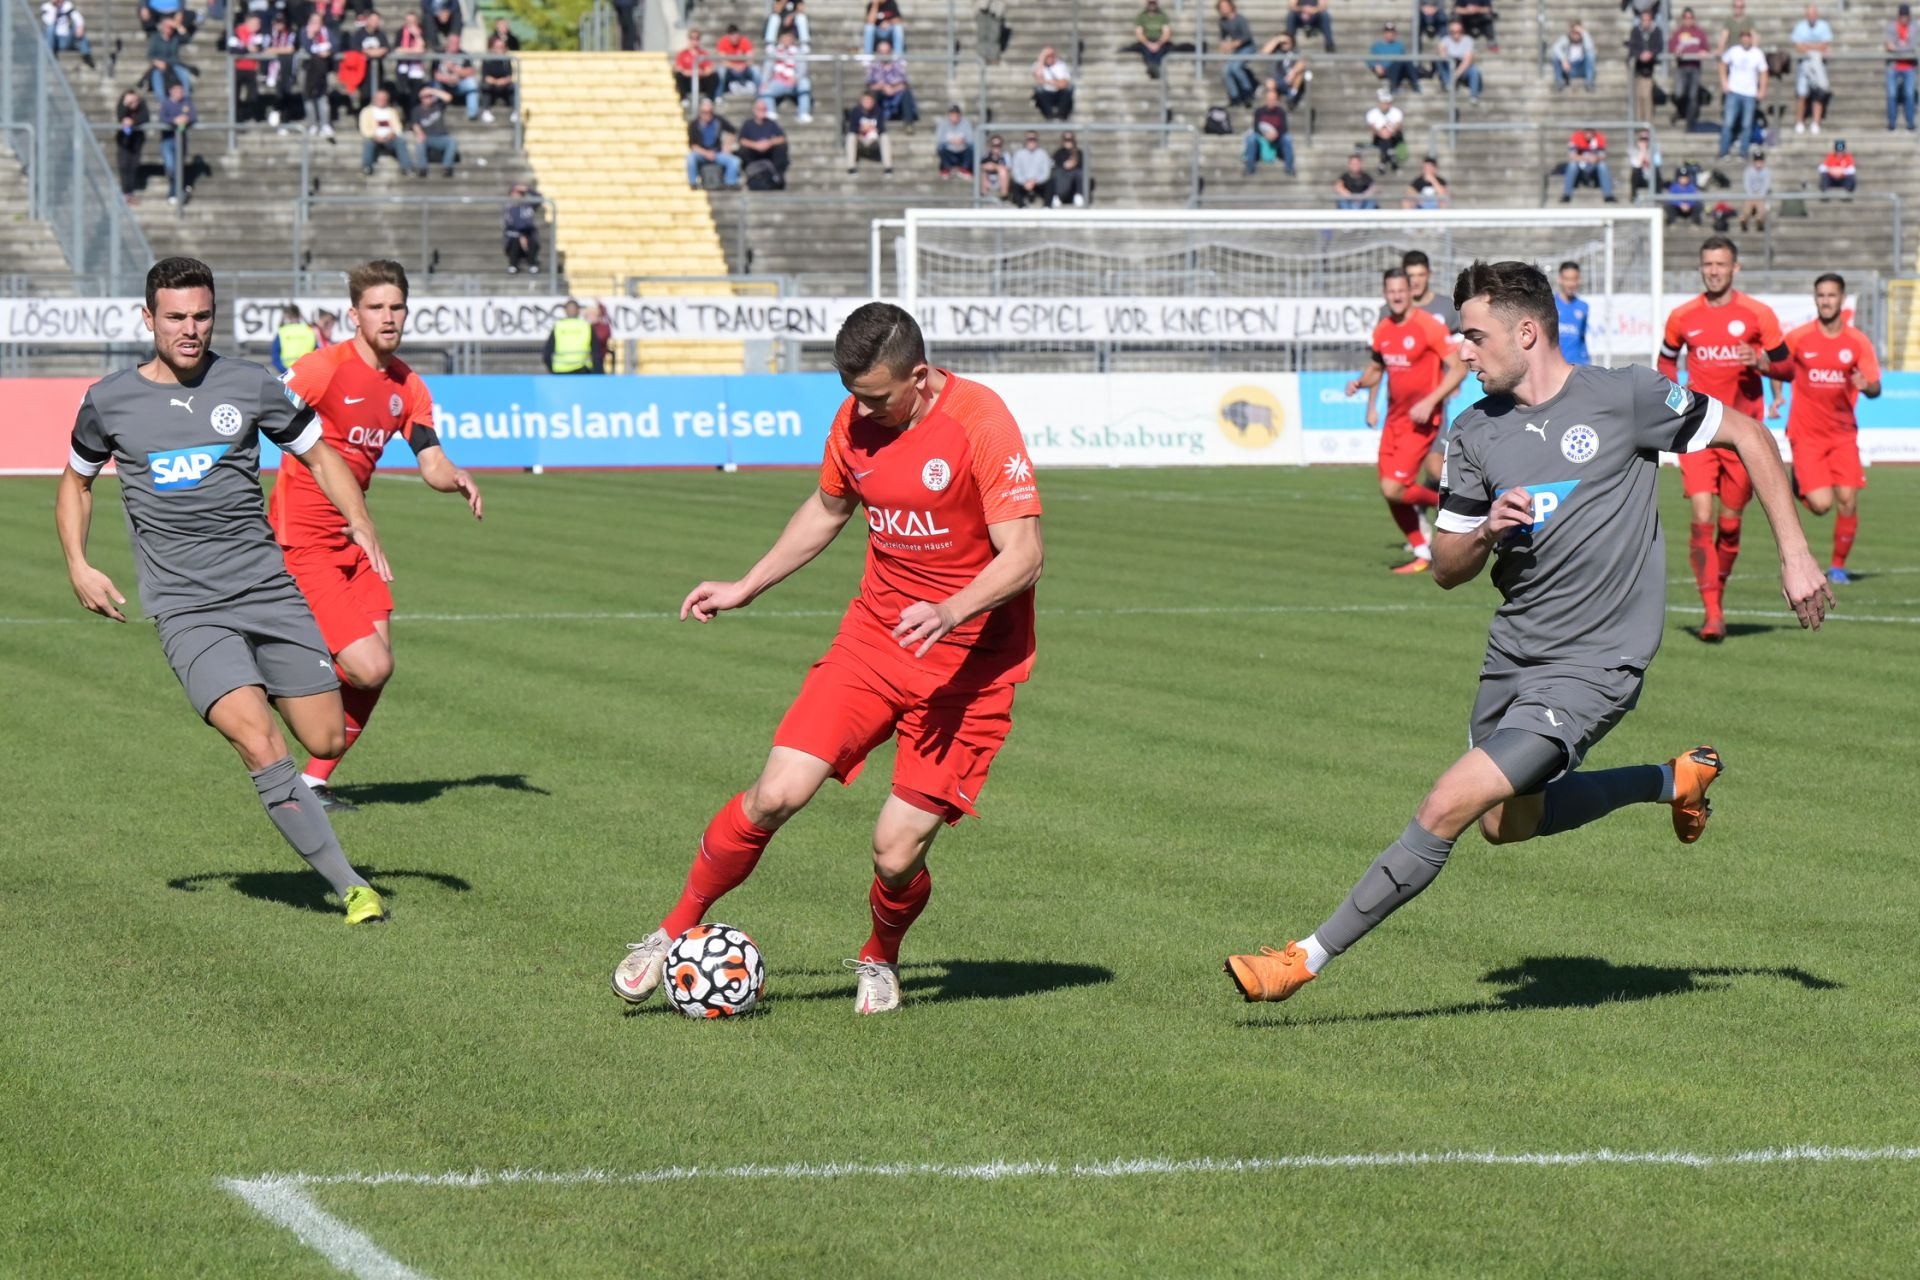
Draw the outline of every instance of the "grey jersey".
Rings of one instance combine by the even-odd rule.
[[[1426,311],[1440,321],[1446,328],[1449,336],[1457,336],[1460,331],[1459,313],[1448,297],[1436,292],[1428,302],[1420,305],[1419,309]],[[1377,320],[1386,320],[1390,313],[1386,305],[1381,306]]]
[[[1504,598],[1490,626],[1485,672],[1549,663],[1644,670],[1658,649],[1664,625],[1665,560],[1657,506],[1658,452],[1691,452],[1707,446],[1721,423],[1721,403],[1676,385],[1644,365],[1611,369],[1575,366],[1561,392],[1545,403],[1523,408],[1507,396],[1487,396],[1455,418],[1443,466],[1439,529],[1468,534],[1484,523],[1494,499],[1509,488],[1524,488],[1533,497],[1533,524],[1510,535],[1495,549],[1492,579]]]
[[[83,397],[72,435],[69,465],[82,476],[96,476],[110,457],[116,461],[130,537],[135,549],[143,610],[151,618],[231,600],[286,574],[284,560],[266,519],[259,479],[260,432],[290,453],[303,454],[321,439],[322,426],[311,410],[299,405],[267,369],[253,363],[211,355],[195,385],[153,382],[131,368],[94,383]]]

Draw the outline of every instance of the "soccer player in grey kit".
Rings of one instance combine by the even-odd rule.
[[[268,815],[281,834],[342,898],[348,925],[382,921],[388,914],[380,895],[348,864],[319,802],[301,781],[269,702],[305,748],[319,757],[337,756],[344,748],[343,710],[331,658],[305,601],[292,580],[265,517],[259,481],[259,435],[264,434],[309,469],[383,579],[390,576],[357,482],[344,461],[321,440],[321,423],[260,365],[219,357],[209,347],[216,312],[212,270],[196,259],[175,257],[158,261],[147,275],[143,319],[154,336],[155,358],[95,383],[82,398],[56,500],[56,524],[74,592],[84,608],[123,624],[125,597],[86,557],[94,479],[111,458],[117,465],[145,614],[153,618],[163,649],[195,710],[233,745],[249,770]]]
[[[1488,394],[1455,421],[1446,456],[1434,549],[1433,580],[1447,590],[1477,577],[1490,558],[1503,603],[1495,612],[1470,723],[1470,748],[1435,784],[1400,837],[1380,855],[1333,915],[1310,936],[1279,951],[1230,957],[1225,968],[1248,1000],[1282,1001],[1437,877],[1458,838],[1477,822],[1488,843],[1512,843],[1572,830],[1631,803],[1667,803],[1680,841],[1698,840],[1710,815],[1706,792],[1723,767],[1712,746],[1696,747],[1665,764],[1576,772],[1585,754],[1634,705],[1664,628],[1665,558],[1657,511],[1658,454],[1715,447],[1734,450],[1745,463],[1780,550],[1782,591],[1804,627],[1818,628],[1832,599],[1795,515],[1789,479],[1769,433],[1756,421],[1640,365],[1615,369],[1570,366],[1559,350],[1554,292],[1542,272],[1523,262],[1477,263],[1460,275],[1453,296],[1462,316],[1462,356]]]

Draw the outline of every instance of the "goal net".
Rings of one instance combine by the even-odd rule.
[[[1647,362],[1655,356],[1663,307],[1659,269],[1663,248],[1660,210],[1612,208],[1461,212],[1200,209],[1184,210],[907,210],[894,240],[898,297],[921,318],[930,342],[977,372],[1256,372],[1361,370],[1368,339],[1381,310],[1381,273],[1415,248],[1429,255],[1435,292],[1450,295],[1457,272],[1476,259],[1531,261],[1554,277],[1561,262],[1578,263],[1591,313],[1588,348],[1595,364]]]

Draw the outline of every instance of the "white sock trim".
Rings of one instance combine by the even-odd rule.
[[[316,777],[308,773],[302,772],[299,780],[310,789],[317,788],[323,788],[328,785],[327,780]]]
[[[1315,975],[1333,957],[1314,934],[1296,944],[1306,953],[1308,970]]]

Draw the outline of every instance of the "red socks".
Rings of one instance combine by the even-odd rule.
[[[1689,561],[1709,618],[1718,617],[1722,610],[1722,581],[1714,539],[1714,524],[1694,521],[1690,526],[1689,549]]]
[[[333,759],[311,758],[303,771],[309,776],[325,782],[352,748],[363,731],[384,688],[364,689],[351,685],[336,668],[341,680],[341,693],[345,723],[345,746],[340,757]]]
[[[1720,515],[1718,522],[1718,534],[1715,547],[1718,561],[1718,582],[1723,591],[1729,579],[1740,550],[1741,516],[1737,513]]]
[[[1420,528],[1418,515],[1414,507],[1402,502],[1389,501],[1388,505],[1392,518],[1407,540],[1416,550],[1426,545],[1427,538]]]
[[[1440,500],[1437,491],[1429,487],[1410,485],[1404,489],[1403,502],[1416,507],[1438,508]]]
[[[707,908],[749,877],[775,832],[755,825],[746,817],[740,795],[734,797],[716,814],[704,832],[679,900],[660,925],[671,938],[700,923]]]
[[[1836,515],[1833,538],[1832,568],[1844,568],[1857,534],[1858,516],[1854,515]]]
[[[870,890],[869,900],[873,925],[871,936],[860,950],[859,960],[897,964],[900,944],[905,934],[927,905],[931,891],[930,874],[924,866],[908,884],[898,889],[889,889],[876,874]]]

